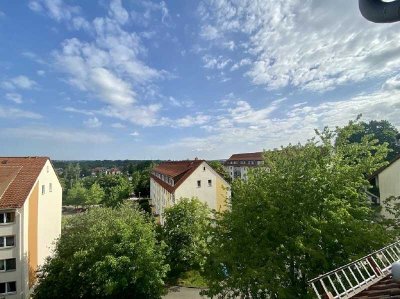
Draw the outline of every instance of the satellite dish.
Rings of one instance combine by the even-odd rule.
[[[368,20],[372,22],[379,23],[390,23],[400,21],[400,0],[397,0],[389,2],[385,2],[381,0],[359,0],[359,8],[362,15]]]

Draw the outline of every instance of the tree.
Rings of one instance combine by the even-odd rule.
[[[131,191],[131,186],[127,178],[123,176],[119,175],[106,175],[108,176],[103,176],[99,178],[97,182],[103,189],[105,193],[102,203],[106,206],[111,207],[116,207],[122,204],[123,200],[128,198]]]
[[[222,177],[228,182],[231,182],[231,178],[221,162],[217,161],[208,161],[207,163]]]
[[[88,190],[83,186],[82,182],[78,181],[76,181],[68,191],[65,203],[69,205],[79,206],[80,205],[85,205],[88,199]]]
[[[373,211],[364,191],[370,185],[365,176],[387,163],[383,160],[388,151],[386,145],[380,145],[369,136],[364,136],[359,143],[349,143],[349,137],[363,129],[360,124],[352,122],[346,127],[332,131],[326,128],[323,132],[316,132],[319,140],[315,138],[302,145],[290,145],[275,151],[267,151],[265,163],[270,169],[258,168],[249,173],[248,181],[237,180],[232,185],[232,208],[220,216],[210,242],[210,253],[206,264],[205,273],[209,286],[208,295],[218,295],[222,298],[233,298],[238,295],[247,298],[308,298],[307,280],[343,265],[380,247],[391,240],[392,235],[384,226],[375,220]]]
[[[210,211],[205,204],[201,203],[197,198],[192,199],[182,199],[176,204],[165,211],[165,224],[163,230],[163,234],[164,240],[167,246],[167,261],[170,266],[171,270],[169,274],[170,278],[177,278],[183,273],[190,270],[202,270],[205,262],[208,251],[207,242],[207,237],[209,236],[210,216]]]
[[[352,142],[360,142],[362,137],[367,135],[371,135],[378,140],[379,144],[383,144],[386,142],[391,152],[388,153],[386,161],[391,161],[400,154],[400,147],[396,141],[398,134],[399,136],[399,131],[391,123],[386,120],[377,121],[372,119],[369,123],[363,122],[361,124],[363,129],[350,136],[349,139]]]
[[[104,208],[95,208],[86,213],[68,219],[61,236],[56,245],[54,256],[48,259],[39,272],[38,283],[33,295],[34,298],[42,299],[49,298],[110,298],[160,298],[164,291],[164,279],[169,267],[164,263],[163,244],[156,241],[155,226],[146,216],[135,208],[125,205],[118,209]]]
[[[105,194],[104,190],[103,190],[97,182],[94,182],[87,192],[87,196],[85,204],[90,205],[96,205],[103,201]]]

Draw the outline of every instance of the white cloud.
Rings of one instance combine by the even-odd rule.
[[[79,109],[72,107],[66,107],[61,109],[65,110],[63,111],[74,113],[88,115],[90,116],[95,114],[93,113],[95,112],[87,110],[83,109]]]
[[[180,101],[175,98],[171,96],[168,99],[171,105],[177,107],[184,107],[189,108],[193,106],[194,102],[189,100],[185,101]]]
[[[61,0],[29,0],[28,7],[32,10],[36,12],[45,12],[48,16],[57,21],[69,20],[73,18],[73,16],[79,14],[80,10],[79,6],[71,6],[65,3]]]
[[[39,114],[34,112],[24,110],[16,108],[12,108],[1,106],[0,107],[0,118],[17,119],[21,118],[34,119],[41,119],[42,115]]]
[[[111,127],[118,129],[122,129],[127,127],[121,123],[114,123],[110,125],[112,126]]]
[[[38,83],[33,80],[32,80],[26,76],[21,75],[19,76],[18,76],[2,82],[1,86],[5,89],[13,90],[14,89],[32,89],[36,87],[37,87]]]
[[[140,135],[138,131],[135,131],[131,133],[128,135],[136,137]]]
[[[193,116],[189,115],[182,118],[181,118],[174,120],[171,121],[172,125],[172,126],[179,127],[189,127],[193,126],[206,124],[210,119],[210,116],[201,114],[197,114],[199,115]]]
[[[110,8],[109,13],[111,17],[112,18],[116,20],[121,24],[126,24],[129,19],[129,14],[126,9],[122,6],[121,0],[112,0],[110,3]]]
[[[99,120],[97,117],[92,117],[94,118],[90,118],[83,122],[86,127],[91,128],[100,128],[102,126],[102,122],[100,121]]]
[[[6,98],[11,101],[17,104],[21,104],[23,102],[22,100],[22,96],[20,94],[16,93],[6,93]]]
[[[38,70],[37,73],[39,76],[44,76],[46,72],[43,70]]]
[[[221,56],[215,57],[208,55],[206,55],[202,57],[202,59],[204,63],[204,67],[207,68],[212,69],[216,69],[220,70],[225,68],[231,61],[231,59],[227,59]]]
[[[345,0],[329,1],[312,0],[308,1],[294,0],[261,1],[231,1],[227,0],[213,1],[204,1],[198,10],[204,23],[201,35],[205,40],[216,39],[235,39],[236,43],[242,45],[251,56],[251,67],[246,73],[251,79],[253,83],[266,86],[271,89],[282,88],[288,86],[317,91],[332,89],[339,85],[375,78],[398,71],[400,64],[400,41],[397,37],[398,29],[396,24],[382,24],[378,26],[363,19],[359,12],[357,2]],[[243,54],[243,49],[239,48],[235,56]],[[226,56],[231,57],[229,51]]]
[[[110,142],[113,140],[109,136],[101,133],[97,133],[72,130],[68,130],[59,128],[39,127],[21,127],[19,128],[6,128],[0,131],[0,135],[3,135],[31,140],[44,140],[47,142],[51,142],[56,141],[66,143],[74,143],[97,144],[101,144]]]

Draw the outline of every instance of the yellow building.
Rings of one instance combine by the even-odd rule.
[[[382,212],[385,216],[389,216],[385,209],[384,202],[386,199],[392,196],[396,197],[400,197],[400,155],[398,157],[391,161],[387,166],[383,167],[374,173],[371,177],[371,179],[379,189],[379,197],[378,201],[382,206]]]
[[[211,167],[203,160],[197,160],[179,161],[170,161],[162,163],[155,167],[152,172],[150,178],[150,195],[154,209],[154,213],[160,217],[160,222],[164,223],[163,214],[165,209],[175,204],[182,198],[191,198],[195,197],[207,204],[209,208],[219,211],[227,210],[228,201],[230,198],[230,185]]]
[[[0,157],[0,298],[29,298],[31,288],[35,281],[35,272],[39,266],[43,264],[45,260],[51,253],[54,247],[54,242],[61,232],[61,218],[62,188],[48,157]]]

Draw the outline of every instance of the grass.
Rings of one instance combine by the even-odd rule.
[[[203,288],[207,288],[207,285],[205,280],[201,275],[199,271],[192,270],[184,273],[181,278],[178,279],[177,283],[179,286],[190,287]]]

